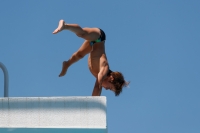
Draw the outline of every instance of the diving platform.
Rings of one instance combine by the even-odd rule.
[[[57,132],[62,133],[107,133],[106,107],[106,97],[102,96],[92,97],[94,96],[75,96],[73,97],[6,97],[0,98],[0,133],[53,133]]]

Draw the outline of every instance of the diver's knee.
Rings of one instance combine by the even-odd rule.
[[[79,52],[75,52],[73,55],[78,58],[83,58],[85,55],[78,51]]]
[[[87,32],[83,30],[81,33],[76,33],[77,36],[83,38],[84,38],[89,34]]]
[[[83,36],[83,34],[79,34],[81,33],[75,35],[77,35],[77,36],[82,38]]]

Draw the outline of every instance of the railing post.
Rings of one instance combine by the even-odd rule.
[[[8,72],[4,64],[0,62],[0,68],[3,70],[4,74],[4,97],[8,97],[8,85],[9,81],[7,80],[9,80],[8,76]]]

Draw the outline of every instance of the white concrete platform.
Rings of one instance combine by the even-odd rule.
[[[92,132],[99,133],[107,133],[106,110],[106,97],[103,96],[97,97],[88,96],[90,97],[16,97],[0,98],[0,133],[5,133],[9,132],[14,133],[21,133],[26,132],[33,133],[37,132],[38,133],[43,133],[47,132],[49,133],[53,132],[66,133],[70,132],[71,133],[83,133],[87,132],[88,133]]]

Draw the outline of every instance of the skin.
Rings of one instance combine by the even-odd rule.
[[[68,69],[72,64],[76,62],[82,58],[86,55],[89,54],[88,61],[88,65],[89,69],[92,74],[96,79],[94,87],[92,94],[92,96],[99,96],[101,95],[102,87],[106,89],[106,90],[110,90],[114,91],[114,86],[108,81],[110,81],[114,80],[112,76],[107,76],[107,74],[109,70],[109,66],[105,51],[105,41],[100,42],[96,43],[92,46],[91,47],[90,42],[95,40],[99,38],[100,34],[100,30],[97,28],[91,28],[85,27],[87,28],[82,28],[77,24],[66,24],[64,20],[60,20],[58,26],[53,32],[53,34],[56,34],[63,30],[68,30],[74,33],[79,37],[83,38],[85,40],[81,46],[69,59],[69,60],[63,62],[62,69],[59,75],[59,77],[61,77],[65,75]]]

